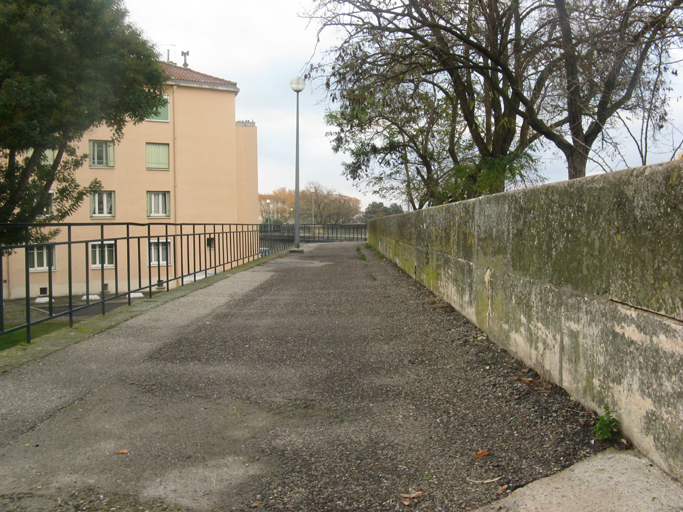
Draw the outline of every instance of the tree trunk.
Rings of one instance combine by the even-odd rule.
[[[568,166],[568,179],[573,179],[585,177],[586,173],[586,168],[588,159],[587,155],[575,147],[572,148],[566,155]]]

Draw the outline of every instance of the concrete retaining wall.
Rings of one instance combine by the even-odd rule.
[[[371,221],[368,230],[369,242],[411,275],[445,299],[497,342],[595,411],[608,404],[621,422],[623,431],[643,453],[675,477],[683,478],[683,164],[675,162],[541,186]]]

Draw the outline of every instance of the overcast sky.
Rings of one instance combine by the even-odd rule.
[[[259,193],[267,193],[279,187],[294,188],[296,94],[288,86],[291,78],[304,72],[309,60],[319,58],[321,50],[332,46],[335,41],[333,34],[324,33],[316,54],[317,28],[299,15],[310,8],[310,0],[256,0],[246,1],[204,0],[167,0],[161,3],[144,0],[125,0],[131,19],[158,48],[165,58],[169,49],[172,61],[182,65],[181,51],[189,51],[188,64],[194,70],[237,82],[240,91],[237,97],[237,120],[255,121],[258,129],[259,161]],[[361,199],[364,209],[371,200],[386,201],[360,192],[340,174],[343,155],[335,155],[331,150],[323,117],[325,112],[324,93],[310,83],[300,95],[301,152],[300,157],[300,185],[303,189],[308,181],[317,181],[327,187]],[[555,158],[546,155],[543,174],[551,181],[566,179],[566,163],[562,155]],[[674,100],[671,107],[676,110],[683,106],[683,102]],[[624,151],[631,149],[626,141]],[[661,161],[661,156],[650,161]]]
[[[181,51],[189,51],[188,64],[194,70],[237,82],[240,91],[236,103],[236,119],[255,121],[258,129],[259,163],[259,193],[267,193],[279,187],[294,188],[296,94],[290,88],[290,79],[304,72],[307,62],[314,56],[317,38],[317,28],[298,15],[308,8],[308,3],[297,0],[254,0],[247,2],[216,0],[168,0],[161,4],[147,0],[125,0],[131,19],[159,49],[165,58],[169,49],[172,61],[182,65]],[[323,119],[325,111],[322,92],[309,84],[300,95],[300,185],[303,189],[308,181],[317,181],[344,194],[361,198],[365,207],[371,200],[381,200],[363,194],[341,175],[342,156],[333,154],[325,134],[328,130]],[[334,40],[328,37],[322,44],[329,47]]]

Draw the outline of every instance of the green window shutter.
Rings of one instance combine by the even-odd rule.
[[[108,141],[107,144],[107,165],[110,167],[114,167],[114,145],[113,141]]]
[[[169,217],[170,217],[171,213],[170,194],[170,192],[165,192],[166,200],[166,216]]]
[[[152,212],[152,196],[151,192],[147,192],[147,217],[150,217]]]
[[[95,193],[91,193],[90,196],[90,215],[91,217],[95,215],[95,207],[96,203],[95,198]]]
[[[146,167],[149,169],[169,169],[169,144],[153,143],[146,143]]]
[[[94,158],[94,142],[95,141],[91,140],[89,142],[89,165],[92,166],[93,166]]]
[[[116,205],[115,196],[115,191],[112,191],[111,194],[111,213],[112,217],[115,217],[116,216],[115,203]]]

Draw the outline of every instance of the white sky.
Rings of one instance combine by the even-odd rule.
[[[259,193],[267,193],[279,187],[294,188],[296,94],[289,87],[291,78],[304,72],[307,64],[316,51],[317,27],[298,16],[311,6],[309,0],[249,0],[240,2],[220,0],[167,0],[161,4],[147,0],[124,0],[130,12],[130,18],[160,50],[165,58],[168,49],[172,61],[182,65],[181,51],[189,51],[188,65],[194,70],[237,82],[240,92],[237,97],[237,119],[255,121],[258,129],[259,161]],[[300,185],[302,189],[308,181],[317,181],[346,195],[361,198],[364,209],[372,200],[390,202],[361,192],[341,175],[341,163],[345,157],[332,153],[323,117],[325,112],[324,92],[309,84],[300,95]],[[544,157],[544,174],[551,181],[566,179],[566,162],[562,155]],[[315,58],[319,57],[320,50],[333,45],[332,34],[324,33]],[[672,109],[677,110],[683,107],[683,102],[672,99]],[[629,152],[628,141],[624,149]]]
[[[244,2],[212,0],[196,0],[192,1],[168,0],[161,4],[147,0],[125,0],[132,21],[155,43],[165,58],[169,49],[172,62],[182,65],[181,51],[189,51],[188,64],[194,70],[236,82],[240,90],[236,104],[236,119],[255,121],[258,132],[259,160],[259,193],[267,193],[279,187],[294,188],[295,172],[295,130],[296,96],[289,84],[292,77],[303,73],[316,48],[317,28],[298,16],[308,5],[298,0],[253,0]],[[325,106],[322,102],[324,94],[309,84],[300,95],[300,188],[310,181],[317,181],[346,195],[362,198],[363,208],[371,201],[383,199],[365,196],[341,175],[342,156],[333,153],[325,133],[329,131],[324,122]]]

